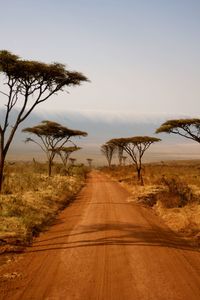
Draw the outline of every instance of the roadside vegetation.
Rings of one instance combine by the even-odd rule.
[[[78,86],[83,82],[88,81],[87,77],[80,72],[68,70],[63,64],[57,63],[52,63],[48,64],[32,60],[25,60],[14,54],[6,50],[0,50],[0,76],[1,82],[0,93],[2,106],[0,126],[0,253],[6,251],[20,250],[23,246],[30,243],[33,237],[50,224],[55,217],[59,210],[66,206],[83,185],[87,169],[82,165],[68,165],[67,160],[72,152],[80,149],[71,140],[72,137],[87,136],[87,133],[79,130],[70,129],[53,121],[44,120],[39,124],[33,127],[23,129],[23,132],[33,135],[34,133],[34,138],[28,137],[25,142],[32,142],[38,145],[45,154],[47,159],[47,164],[38,163],[33,159],[33,163],[17,162],[12,163],[6,160],[9,150],[19,126],[27,119],[38,105],[45,102],[55,95],[66,90],[66,88]],[[60,155],[64,150],[72,148],[66,155],[63,164],[56,164],[54,159]],[[66,143],[70,143],[69,147],[65,147]]]
[[[54,95],[64,91],[66,87],[77,86],[83,82],[88,81],[87,77],[80,72],[67,70],[64,64],[54,63],[48,64],[41,62],[30,60],[25,60],[14,54],[6,50],[0,50],[0,78],[2,81],[2,86],[0,90],[1,99],[4,109],[3,108],[4,116],[0,122],[0,192],[2,188],[4,172],[4,167],[7,154],[16,132],[20,124],[22,124],[39,104],[45,102]],[[15,111],[16,117],[13,119],[13,111]]]
[[[101,152],[108,161],[109,167],[101,168],[105,173],[122,183],[132,194],[129,200],[130,201],[150,207],[160,216],[164,219],[166,223],[171,229],[182,233],[186,236],[195,238],[196,242],[200,245],[200,161],[179,162],[177,161],[146,164],[142,163],[143,156],[150,145],[162,140],[154,137],[141,136],[139,137],[117,138],[107,141],[105,145],[101,146]],[[186,119],[179,119],[169,120],[165,122],[156,130],[155,134],[174,134],[186,139],[191,140],[200,144],[200,119],[194,118]],[[117,166],[110,164],[116,151],[118,154],[119,165]],[[124,151],[133,163],[129,166],[125,166],[127,157],[123,156]],[[112,153],[109,152],[112,145]]]
[[[151,207],[159,216],[163,218],[167,225],[173,230],[189,237],[194,237],[195,241],[200,245],[200,161],[174,161],[172,162],[164,162],[143,164],[143,185],[138,184],[137,174],[133,175],[135,169],[133,165],[125,166],[112,166],[111,168],[105,167],[101,170],[122,184],[127,189],[132,193],[128,201],[149,207]]]
[[[47,174],[47,164],[37,162],[27,163],[23,162],[7,163],[5,167],[5,176],[4,180],[3,191],[0,197],[0,252],[17,251],[21,251],[25,245],[28,245],[37,234],[51,224],[60,210],[67,206],[73,198],[83,186],[88,169],[82,165],[70,166],[69,169],[69,175],[65,177],[65,170],[62,164],[54,163],[52,169],[54,175],[50,177]]]

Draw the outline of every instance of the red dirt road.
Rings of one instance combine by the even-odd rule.
[[[165,300],[200,300],[200,256],[198,251],[187,244],[173,233],[149,210],[126,202],[129,195],[121,186],[98,172],[92,172],[86,185],[77,198],[59,217],[49,231],[41,235],[29,249],[14,262],[3,266],[0,271],[0,300],[61,300],[141,300]]]

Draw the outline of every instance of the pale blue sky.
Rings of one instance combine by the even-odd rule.
[[[50,101],[37,109],[62,110],[86,110],[106,112],[113,111],[126,111],[140,114],[147,113],[170,113],[200,116],[200,105],[200,0],[194,0],[106,0],[14,0],[6,1],[0,0],[0,48],[9,50],[27,59],[33,59],[48,62],[56,61],[68,64],[70,68],[81,71],[89,77],[92,83],[85,83],[80,87],[69,89],[70,94],[60,94],[57,98]]]

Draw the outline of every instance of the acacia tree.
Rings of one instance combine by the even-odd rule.
[[[141,172],[142,168],[142,158],[145,152],[150,146],[152,144],[161,140],[159,139],[154,137],[144,136],[133,136],[135,137],[121,138],[113,139],[108,142],[117,145],[115,146],[120,146],[131,158],[136,168],[138,181],[140,181],[142,185],[143,184],[143,180]]]
[[[156,131],[156,133],[171,133],[176,134],[188,139],[193,140],[199,143],[200,143],[200,119],[194,118],[190,118],[192,119],[179,119],[169,120],[162,124]]]
[[[87,161],[90,168],[92,167],[92,163],[93,159],[89,158],[87,158]]]
[[[87,133],[79,130],[76,130],[70,129],[59,124],[55,122],[49,121],[42,121],[41,124],[37,125],[33,127],[23,129],[23,133],[24,132],[36,135],[39,140],[35,140],[31,138],[27,138],[25,142],[32,142],[38,145],[45,153],[47,158],[48,164],[48,172],[49,176],[51,176],[51,172],[53,160],[57,152],[68,142],[71,137],[78,136],[87,136]]]
[[[85,76],[79,72],[67,70],[63,64],[57,63],[48,64],[36,61],[32,61],[20,59],[19,57],[6,50],[2,50],[0,53],[0,75],[2,75],[2,81],[3,85],[0,92],[2,97],[2,104],[4,100],[3,118],[1,119],[0,128],[0,192],[2,188],[3,175],[5,160],[8,150],[18,127],[30,114],[38,104],[44,102],[53,95],[60,91],[63,91],[65,87],[80,85],[80,83],[88,80]],[[15,111],[15,117],[13,121],[12,111]]]
[[[72,166],[74,166],[75,163],[77,159],[75,158],[69,158],[70,161]]]
[[[111,144],[107,143],[101,146],[101,150],[102,154],[106,157],[108,164],[109,168],[111,165],[112,159],[114,154],[116,151],[116,146],[113,144]]]
[[[81,147],[73,146],[69,147],[64,147],[58,148],[55,150],[56,152],[60,157],[62,161],[65,168],[65,170],[67,170],[67,166],[69,158],[72,153],[81,149]]]

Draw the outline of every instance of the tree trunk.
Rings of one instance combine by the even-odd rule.
[[[108,163],[109,169],[111,166],[111,161],[112,160],[108,159]]]
[[[142,168],[141,167],[137,167],[137,175],[138,183],[139,181],[141,185],[144,185],[143,179],[141,171],[142,171]]]
[[[53,160],[49,159],[48,164],[48,176],[50,177],[52,173],[52,161]]]
[[[4,134],[2,130],[1,134],[0,143],[0,194],[2,191],[3,180],[4,170],[5,161],[6,153],[4,151]]]
[[[8,139],[6,143],[5,140],[5,130],[2,130],[1,128],[0,139],[0,193],[2,192],[3,178],[4,180],[3,174],[4,176],[4,171],[5,159],[11,143],[13,139],[15,133],[18,127],[19,123],[20,122],[16,122],[16,123],[12,129],[12,130]]]
[[[4,176],[3,177],[4,173],[4,168],[5,162],[5,158],[3,154],[1,154],[0,163],[0,194],[2,192],[2,188]]]
[[[137,177],[138,181],[140,181],[141,175],[141,169],[139,168],[137,168]]]

